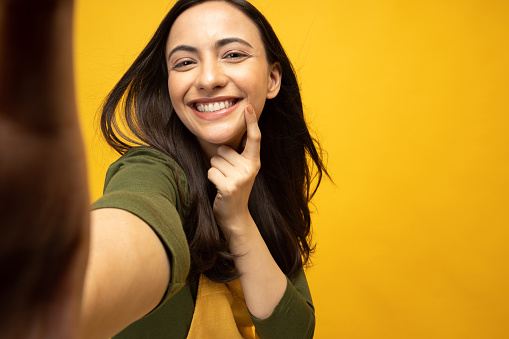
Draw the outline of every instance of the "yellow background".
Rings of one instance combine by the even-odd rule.
[[[295,66],[301,83],[305,109],[312,127],[328,153],[328,167],[337,185],[325,181],[315,201],[314,228],[318,249],[308,276],[317,312],[316,338],[509,338],[509,192],[509,2],[505,0],[450,1],[444,0],[393,1],[345,0],[298,1],[256,0],[254,4],[266,15],[280,37]],[[117,157],[104,144],[97,132],[94,116],[102,100],[145,44],[173,2],[169,0],[79,0],[77,4],[76,44],[75,49],[79,109],[89,158],[90,185],[93,199],[100,197],[106,167]]]

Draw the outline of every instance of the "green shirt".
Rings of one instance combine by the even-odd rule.
[[[180,185],[187,198],[187,181],[184,173],[174,160],[156,150],[144,147],[137,147],[129,150],[110,166],[107,172],[103,196],[93,204],[93,209],[106,208],[119,208],[130,212],[145,221],[156,233],[166,249],[171,265],[171,279],[166,292],[159,305],[154,310],[119,333],[115,338],[123,339],[134,338],[132,339],[186,338],[192,320],[198,284],[189,284],[186,279],[190,266],[190,255],[187,241],[183,227],[183,213],[176,182],[176,176],[180,181]],[[300,271],[293,283],[287,279],[287,288],[282,298],[270,316],[262,321],[251,316],[260,339],[271,338],[312,338],[315,325],[314,309],[304,271]]]

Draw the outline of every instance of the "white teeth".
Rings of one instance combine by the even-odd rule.
[[[229,100],[231,101],[218,102],[206,104],[196,104],[196,109],[200,112],[213,112],[233,106],[234,102],[235,101]]]

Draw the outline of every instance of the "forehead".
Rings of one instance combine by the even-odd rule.
[[[179,45],[183,44],[196,46],[213,44],[217,40],[229,37],[236,37],[241,38],[249,42],[254,47],[263,48],[263,44],[257,27],[247,15],[233,5],[222,1],[210,1],[192,7],[183,12],[175,21],[170,31],[167,42],[167,50]]]

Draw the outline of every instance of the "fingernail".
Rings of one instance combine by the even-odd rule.
[[[251,104],[249,104],[246,108],[246,109],[249,114],[253,114],[254,112],[253,108]]]

